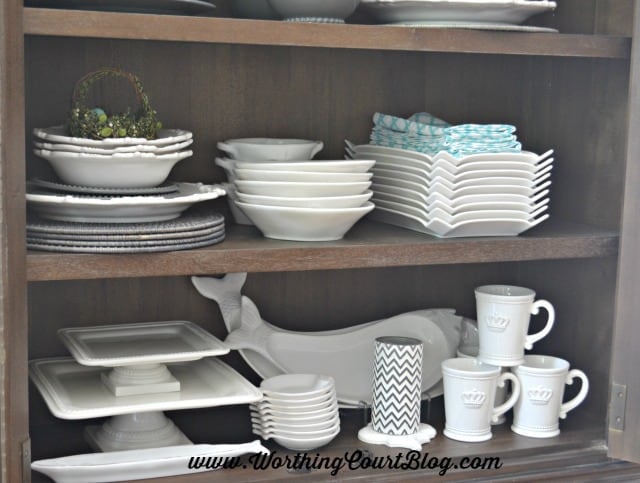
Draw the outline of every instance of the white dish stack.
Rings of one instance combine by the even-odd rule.
[[[495,236],[507,236],[518,235],[547,219],[548,197],[553,160],[552,149],[541,155],[526,151],[514,152],[487,152],[456,156],[443,150],[433,156],[410,150],[367,144],[357,146],[347,140],[346,153],[349,159],[372,158],[376,160],[372,188],[376,209],[370,216],[374,219],[440,237]]]
[[[308,451],[325,445],[335,438],[340,431],[340,422],[334,381],[332,377],[312,374],[286,374],[263,380],[260,387],[264,396],[261,402],[250,404],[253,433],[265,439],[272,439],[285,448],[297,451]]]
[[[255,224],[265,237],[298,241],[323,241],[340,239],[361,218],[373,209],[373,204],[368,201],[373,194],[370,190],[372,174],[369,170],[376,163],[372,160],[310,160],[323,145],[318,141],[283,139],[252,139],[233,140],[218,144],[219,148],[226,151],[233,158],[216,158],[216,164],[224,169],[230,182],[230,207],[237,222],[247,224]]]

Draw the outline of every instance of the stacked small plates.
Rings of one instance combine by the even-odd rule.
[[[174,165],[181,160],[191,156],[194,152],[186,149],[193,141],[191,132],[177,129],[161,129],[156,139],[149,140],[142,138],[109,138],[98,140],[67,136],[64,126],[34,129],[34,153],[48,161],[57,175],[64,183],[81,186],[107,188],[145,188],[157,186],[165,181]]]
[[[272,439],[285,448],[297,451],[311,450],[325,445],[335,438],[341,429],[334,381],[332,377],[310,374],[285,374],[264,380],[260,387],[264,395],[263,400],[250,405],[253,432],[264,439]]]
[[[375,219],[441,237],[484,236],[503,236],[520,234],[547,219],[548,197],[553,159],[551,150],[541,155],[527,152],[473,154],[457,157],[445,152],[430,156],[412,151],[371,145],[356,146],[347,141],[346,156],[356,159],[363,157],[376,159],[372,189],[376,209],[371,216]]]
[[[370,190],[372,174],[369,169],[375,164],[373,160],[353,160],[262,162],[248,162],[218,158],[215,163],[226,169],[233,185],[235,204],[262,232],[266,237],[279,239],[301,241],[323,241],[340,239],[361,218],[373,209],[373,204],[368,201],[373,194]]]

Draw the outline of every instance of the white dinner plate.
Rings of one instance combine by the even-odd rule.
[[[43,218],[73,222],[106,223],[129,223],[162,221],[177,218],[185,210],[196,203],[218,198],[227,192],[219,185],[207,185],[200,183],[178,183],[178,192],[162,196],[133,196],[97,197],[77,196],[35,192],[26,194],[27,205]]]

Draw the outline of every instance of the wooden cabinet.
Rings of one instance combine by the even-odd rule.
[[[52,416],[28,381],[27,359],[67,355],[55,332],[61,327],[188,318],[224,339],[224,329],[217,306],[194,292],[189,275],[250,271],[245,289],[267,320],[287,328],[307,331],[343,327],[418,308],[449,306],[474,318],[473,287],[485,283],[514,283],[531,287],[557,307],[557,322],[550,336],[535,347],[535,352],[561,356],[588,374],[592,385],[587,401],[562,422],[562,436],[547,441],[514,436],[507,427],[497,429],[491,442],[466,446],[440,436],[424,450],[439,456],[499,455],[506,465],[495,472],[454,471],[449,478],[510,478],[575,471],[635,475],[637,467],[611,458],[640,461],[638,439],[640,395],[637,312],[639,209],[640,49],[631,49],[640,16],[632,1],[561,1],[557,13],[538,20],[562,31],[546,34],[439,29],[394,28],[372,25],[309,25],[253,20],[23,8],[19,0],[8,0],[1,5],[1,156],[2,376],[2,471],[5,482],[29,479],[28,460],[89,451],[82,437],[83,422],[61,421]],[[64,122],[73,83],[88,71],[108,65],[137,73],[166,125],[194,131],[194,157],[177,165],[172,175],[177,180],[215,182],[225,176],[214,164],[216,141],[240,136],[271,136],[322,139],[326,145],[319,158],[341,158],[344,139],[366,142],[374,111],[404,115],[425,110],[453,122],[507,122],[516,125],[525,148],[539,152],[555,148],[550,221],[519,237],[441,240],[364,219],[339,242],[299,243],[263,239],[254,228],[229,224],[227,241],[208,248],[170,253],[135,255],[96,255],[25,251],[25,178],[50,175],[48,165],[31,153],[31,129]],[[246,441],[251,438],[246,408],[215,408],[174,412],[170,416],[194,441],[217,443]],[[194,475],[187,481],[247,480],[295,478],[322,479],[328,472],[305,475],[249,471]],[[362,414],[346,414],[342,438],[321,452],[337,455],[363,446],[355,438]],[[443,422],[441,401],[435,400],[423,412],[440,430]],[[224,358],[256,383],[258,379],[235,353]],[[215,200],[210,207],[228,213],[224,200]],[[382,473],[379,478],[406,478],[406,473]],[[220,1],[221,16],[229,5]],[[348,472],[340,477],[368,475]]]

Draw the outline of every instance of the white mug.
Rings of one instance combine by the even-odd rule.
[[[502,404],[506,401],[509,388],[507,383],[505,380],[505,384],[501,387],[499,385],[496,389],[495,398],[494,404],[498,405]],[[465,350],[468,352],[464,352],[458,348],[457,353],[457,357],[468,358],[477,358],[477,348],[466,347]],[[506,420],[504,414],[499,416],[496,420],[492,420],[491,423],[492,425],[496,425],[503,424]],[[501,373],[509,370],[506,368],[502,368]]]
[[[553,325],[555,318],[555,312],[553,306],[546,300],[535,300],[535,292],[529,288],[505,285],[486,285],[475,288],[479,343],[479,351],[478,358],[484,362],[504,367],[516,366],[524,362],[524,350],[532,348],[534,343],[547,336]],[[538,313],[540,307],[545,308],[548,313],[547,323],[542,330],[534,334],[528,334],[530,315]]]
[[[452,358],[442,362],[445,410],[445,424],[444,435],[455,440],[467,442],[479,442],[488,440],[492,438],[491,421],[498,421],[499,417],[514,406],[520,394],[520,384],[517,378],[509,372],[501,373],[501,368],[470,358]],[[507,401],[500,405],[494,407],[496,388],[505,384],[506,380],[511,380],[512,392]]]
[[[566,418],[567,413],[583,402],[587,395],[589,388],[588,378],[583,372],[577,369],[569,370],[569,362],[560,358],[541,355],[527,355],[523,364],[512,369],[521,383],[521,395],[514,408],[514,417],[511,429],[521,435],[537,438],[547,438],[556,436],[560,433],[558,420]],[[565,384],[572,384],[575,378],[581,379],[582,385],[578,394],[571,400],[563,403]]]

